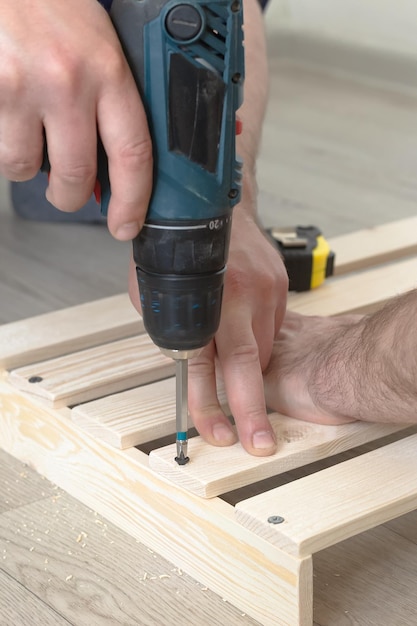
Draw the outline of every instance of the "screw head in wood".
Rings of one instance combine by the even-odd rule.
[[[281,516],[277,515],[273,515],[269,517],[267,521],[271,524],[280,524],[284,522],[286,520]]]

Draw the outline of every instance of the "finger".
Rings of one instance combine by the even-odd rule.
[[[267,417],[264,394],[262,373],[257,342],[251,326],[251,315],[249,310],[242,310],[242,307],[225,307],[223,319],[218,333],[216,337],[216,342],[219,359],[222,367],[229,404],[235,420],[240,440],[243,446],[249,453],[260,456],[272,454],[276,448],[275,435]]]
[[[84,108],[81,112],[78,107],[69,105],[70,100],[61,103],[58,116],[49,113],[45,118],[44,122],[49,160],[51,168],[46,196],[49,202],[62,211],[71,212],[78,210],[88,201],[93,191],[96,179],[97,167],[97,144],[95,112],[91,103],[89,110]]]
[[[100,135],[108,158],[111,196],[108,213],[108,228],[117,239],[126,240],[134,238],[138,233],[145,219],[152,189],[152,171],[153,167],[151,138],[149,133],[145,111],[136,86],[126,63],[118,73],[117,80],[109,80],[98,103],[97,115]]]
[[[41,166],[43,150],[43,128],[39,119],[24,111],[19,111],[13,110],[13,116],[5,115],[0,115],[0,173],[10,180],[17,181],[23,181],[31,179],[35,176]]]
[[[220,406],[217,395],[215,368],[215,346],[213,340],[207,347],[202,350],[198,357],[191,359],[189,363],[189,410],[195,426],[203,438],[210,444],[220,446],[226,446],[236,442],[237,438],[233,428]]]

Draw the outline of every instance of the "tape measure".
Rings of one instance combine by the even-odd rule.
[[[333,275],[335,255],[330,249],[329,245],[319,229],[314,226],[298,226],[289,228],[271,228],[266,231],[272,238],[283,258],[289,278],[289,290],[300,292],[316,288],[324,282],[325,278]]]

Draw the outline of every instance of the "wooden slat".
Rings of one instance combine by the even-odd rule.
[[[353,423],[336,426],[326,426],[297,420],[274,413],[269,416],[278,442],[278,450],[274,455],[267,457],[255,457],[248,454],[238,443],[231,447],[221,448],[207,445],[199,436],[189,440],[189,450],[190,462],[185,466],[178,466],[174,459],[176,454],[174,445],[169,445],[150,452],[149,459],[150,467],[176,484],[203,497],[212,497],[270,477],[335,454],[398,431],[405,427],[364,423]]]
[[[173,375],[174,371],[174,363],[172,359],[165,357],[153,343],[147,334],[136,336],[70,354],[65,356],[10,371],[9,379],[19,389],[47,401],[49,405],[55,407],[70,406]],[[41,377],[41,382],[29,383],[31,377]]]
[[[417,216],[396,221],[329,239],[330,248],[336,253],[335,275],[344,274],[402,258],[417,254]]]
[[[107,298],[0,326],[0,366],[6,368],[13,368],[62,355],[71,351],[79,350],[143,332],[143,321],[131,304],[127,295],[121,295]]]
[[[91,435],[113,446],[124,449],[163,437],[175,433],[175,378],[169,378],[164,380],[153,383],[106,397],[74,407],[71,412],[71,416],[74,422]],[[218,395],[223,411],[230,412],[228,407],[224,388],[219,388]]]
[[[350,276],[329,279],[317,289],[307,292],[293,294],[289,297],[288,306],[291,310],[308,315],[340,315],[348,313],[369,313],[380,307],[394,296],[414,289],[417,285],[417,257],[408,260],[391,263],[379,268],[369,270]]]
[[[406,438],[303,478],[299,480],[241,502],[236,505],[236,518],[246,527],[288,553],[299,556],[306,556],[417,508],[417,434]],[[280,524],[271,524],[267,519],[274,515],[282,516],[285,521]]]

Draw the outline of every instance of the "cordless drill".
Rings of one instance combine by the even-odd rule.
[[[219,327],[224,276],[230,237],[232,209],[240,198],[241,164],[235,155],[236,111],[241,104],[244,73],[242,0],[101,0],[101,4],[108,10],[144,104],[153,144],[154,170],[154,187],[145,223],[133,245],[144,325],[155,344],[164,352],[176,360],[177,388],[177,462],[182,465],[188,461],[187,452],[188,404],[187,399],[188,359],[210,342]],[[98,151],[98,179],[101,189],[101,211],[106,214],[111,191],[106,157],[101,146]]]
[[[133,245],[144,325],[155,344],[177,362],[177,463],[187,463],[187,369],[188,359],[210,342],[217,330],[220,320],[223,284],[230,237],[232,209],[240,197],[241,165],[235,155],[236,111],[241,103],[244,68],[242,23],[242,0],[112,0],[110,15],[144,103],[154,148],[154,187],[145,224]],[[109,191],[107,171],[98,172],[102,190],[102,205],[105,211]]]

